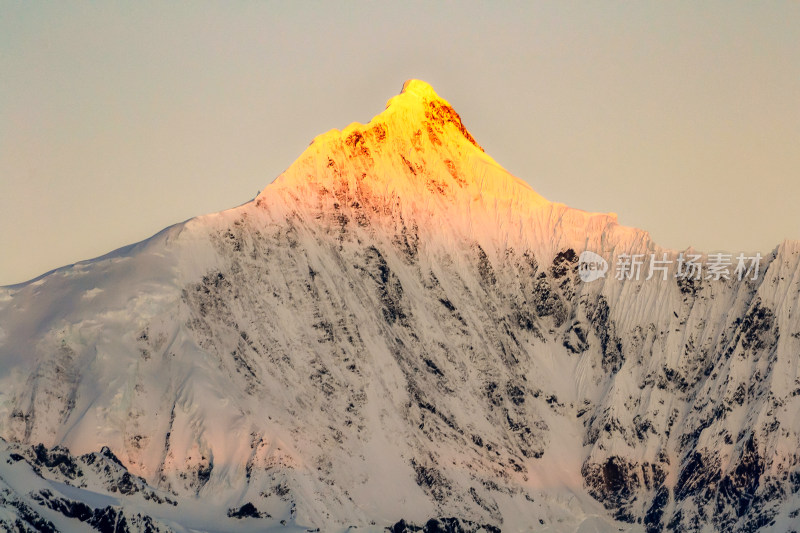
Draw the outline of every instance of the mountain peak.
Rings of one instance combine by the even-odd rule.
[[[387,102],[386,109],[365,124],[354,122],[341,130],[335,129],[317,136],[303,154],[271,186],[264,189],[258,199],[260,204],[279,189],[289,189],[295,193],[313,184],[329,190],[343,186],[359,191],[367,184],[385,191],[404,191],[403,197],[428,201],[432,192],[451,203],[457,195],[467,202],[477,194],[508,198],[525,198],[536,205],[545,201],[520,180],[512,176],[487,154],[462,123],[460,116],[447,101],[439,96],[430,84],[413,78],[403,84],[402,91]]]
[[[463,124],[459,115],[447,101],[438,95],[431,85],[424,81],[417,79],[409,79],[403,85],[401,92],[387,102],[386,108],[390,115],[392,111],[398,111],[402,113],[402,119],[410,124],[424,123],[429,131],[433,128],[444,128],[448,125],[454,126],[457,131],[473,145],[482,151],[484,150],[477,142]],[[388,113],[380,114],[376,119]]]
[[[404,95],[408,95],[408,97],[415,97],[424,100],[432,101],[441,99],[430,84],[424,81],[417,79],[409,79],[404,83],[399,96]]]

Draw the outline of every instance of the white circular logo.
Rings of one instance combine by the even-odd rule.
[[[579,257],[578,270],[580,278],[584,282],[590,282],[605,277],[605,275],[608,270],[608,263],[602,256],[590,251],[583,251]]]

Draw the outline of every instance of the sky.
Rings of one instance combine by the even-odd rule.
[[[675,249],[767,253],[784,239],[800,239],[800,38],[800,1],[542,2],[95,2],[0,2],[0,286],[24,281],[57,267],[98,256],[196,215],[223,210],[247,202],[291,164],[317,134],[377,115],[410,77],[426,80],[458,111],[468,129],[490,155],[548,199],[589,211],[618,213],[621,224],[647,229],[658,244]]]

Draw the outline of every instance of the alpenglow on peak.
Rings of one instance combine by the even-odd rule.
[[[321,190],[344,190],[349,198],[356,198],[366,189],[371,190],[371,196],[401,197],[404,202],[429,203],[441,214],[443,205],[464,210],[479,197],[488,202],[511,201],[529,208],[550,204],[527,184],[509,173],[483,150],[464,125],[458,112],[426,82],[413,79],[405,82],[401,92],[387,101],[385,110],[365,124],[354,122],[342,130],[334,129],[316,137],[300,157],[271,185],[264,189],[257,199],[259,205],[274,204],[274,194],[288,189],[293,194],[311,198]]]
[[[442,100],[430,84],[424,81],[416,79],[410,79],[403,83],[400,95],[407,95],[407,97],[415,97],[420,99],[429,101],[436,100]]]

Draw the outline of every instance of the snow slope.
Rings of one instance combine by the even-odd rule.
[[[105,257],[59,269],[30,282],[0,290],[0,450],[22,458],[0,465],[0,524],[23,520],[20,502],[63,531],[99,528],[41,503],[59,496],[88,505],[92,517],[110,507],[127,518],[128,530],[220,531],[301,528],[380,530],[402,521],[421,525],[433,518],[456,517],[464,530],[543,531],[791,531],[800,521],[800,310],[800,242],[783,242],[763,263],[758,279],[682,282],[670,271],[668,279],[580,282],[576,257],[583,249],[597,252],[613,265],[620,254],[679,254],[653,244],[646,232],[618,225],[615,215],[588,213],[547,201],[488,157],[464,127],[457,113],[425,83],[412,79],[373,121],[325,133],[253,201],[225,212],[195,218]],[[59,453],[79,466],[99,454],[141,481],[142,490],[131,496],[113,490],[122,474],[67,477],[48,468],[48,453]],[[159,494],[163,502],[141,501],[140,492]]]

